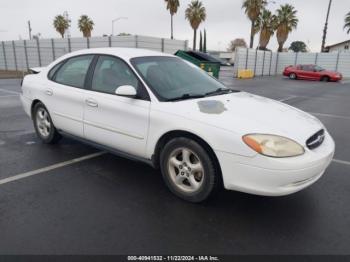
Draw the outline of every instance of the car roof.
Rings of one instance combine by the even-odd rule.
[[[155,51],[143,49],[135,48],[116,48],[113,47],[109,48],[98,48],[86,49],[73,52],[69,53],[66,57],[66,58],[85,54],[100,54],[113,55],[121,58],[125,60],[129,60],[133,58],[139,57],[152,56],[164,56],[173,57],[173,55],[163,53]]]

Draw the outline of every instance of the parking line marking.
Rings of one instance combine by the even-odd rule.
[[[342,116],[330,114],[319,113],[309,112],[311,114],[321,116],[330,117],[342,119],[350,120],[350,117],[344,116]]]
[[[285,102],[292,99],[299,97],[297,96],[288,96],[288,97],[281,99],[277,100],[280,102]]]
[[[19,95],[20,93],[21,92],[12,91],[0,88],[0,91],[3,92],[11,94],[14,94]]]
[[[56,169],[70,165],[87,160],[98,157],[107,153],[103,151],[81,157],[66,161],[49,166],[35,170],[20,174],[3,179],[0,180],[0,185],[6,184],[15,181],[32,176],[44,173]]]
[[[341,160],[335,159],[331,160],[336,163],[345,164],[346,165],[350,165],[350,162],[348,161]]]
[[[13,97],[17,97],[20,95],[16,94],[11,94],[13,95],[0,95],[0,98],[6,98]]]

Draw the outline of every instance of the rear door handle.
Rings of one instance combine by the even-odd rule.
[[[51,96],[53,95],[53,91],[50,89],[46,89],[45,92],[46,95]]]
[[[93,107],[98,107],[98,103],[94,100],[90,98],[88,99],[85,100],[85,101],[88,106]]]

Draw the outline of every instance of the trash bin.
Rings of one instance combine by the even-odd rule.
[[[180,50],[175,53],[176,56],[183,58],[183,59],[192,63],[196,65],[210,74],[216,78],[219,78],[219,74],[220,70],[221,62],[215,58],[205,53],[193,51],[186,51]]]

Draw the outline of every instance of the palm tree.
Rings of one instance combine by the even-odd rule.
[[[347,29],[347,34],[349,34],[350,32],[350,12],[346,14],[345,18],[345,22],[344,29]]]
[[[53,25],[54,27],[59,34],[60,32],[61,37],[64,38],[65,31],[69,28],[70,24],[70,20],[68,20],[62,15],[58,15],[54,18]]]
[[[82,32],[84,37],[91,37],[91,33],[93,29],[94,25],[94,22],[86,15],[82,15],[78,21],[78,26],[80,31]]]
[[[171,39],[173,39],[173,18],[174,14],[176,14],[180,5],[180,4],[179,0],[165,0],[165,1],[167,5],[167,10],[169,10],[171,17]]]
[[[283,50],[283,46],[287,39],[290,32],[297,28],[298,21],[299,21],[297,17],[296,16],[297,11],[292,5],[286,4],[285,5],[281,5],[279,9],[277,11],[277,40],[279,45],[278,52],[282,52]]]
[[[193,48],[193,50],[197,50],[196,49],[197,29],[202,22],[205,21],[206,17],[206,10],[202,3],[198,0],[192,0],[185,12],[185,16],[186,18],[190,23],[194,31]]]
[[[276,16],[271,13],[271,11],[264,9],[261,14],[259,19],[258,19],[260,23],[260,30],[259,49],[262,50],[266,50],[266,47],[270,41],[271,35],[272,37],[276,28]]]
[[[256,21],[258,18],[261,12],[261,11],[267,3],[265,0],[244,0],[242,6],[243,9],[245,9],[245,12],[248,17],[251,21],[251,25],[250,42],[250,48],[253,48],[254,42],[254,37],[257,32],[256,31],[257,27]]]

